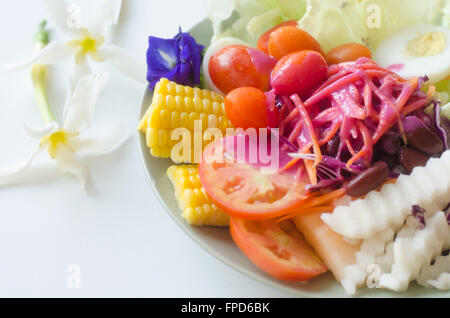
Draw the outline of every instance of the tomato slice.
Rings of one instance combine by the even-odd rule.
[[[232,216],[252,220],[268,219],[278,217],[289,213],[296,209],[308,196],[305,189],[306,184],[305,180],[297,180],[295,171],[278,172],[279,168],[283,166],[292,159],[279,152],[278,164],[274,170],[267,174],[268,166],[262,164],[260,160],[252,160],[252,155],[260,154],[260,143],[245,135],[238,135],[218,140],[210,144],[205,148],[202,161],[199,166],[199,173],[201,182],[207,193],[216,204]],[[238,150],[235,146],[245,144],[245,148]],[[268,149],[267,153],[275,153]],[[269,148],[272,143],[267,143]]]
[[[230,229],[233,240],[245,255],[257,266],[272,276],[285,281],[306,281],[327,271],[327,269],[323,262],[306,242],[301,234],[297,230],[291,221],[284,221],[279,224],[272,220],[260,221],[253,221],[231,218],[230,225]]]

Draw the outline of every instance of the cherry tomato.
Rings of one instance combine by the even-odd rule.
[[[315,51],[301,51],[299,52],[291,53],[280,60],[275,67],[272,73],[271,85],[276,94],[287,95],[296,93],[302,96],[308,93],[323,82],[327,76],[328,66],[323,56]]]
[[[280,24],[269,30],[260,37],[257,44],[258,49],[267,54],[269,53],[268,50],[269,40],[271,33],[272,33],[276,30],[284,26],[297,26],[298,22],[298,21],[293,20],[291,21],[287,21]]]
[[[275,220],[259,221],[251,221],[234,218],[231,218],[230,225],[230,232],[235,243],[248,258],[257,266],[272,276],[285,281],[306,281],[325,272],[327,268],[311,247],[306,242],[290,220],[279,224]]]
[[[199,174],[201,182],[207,193],[215,203],[231,216],[247,219],[269,219],[284,215],[296,209],[309,195],[305,189],[306,180],[297,180],[295,172],[277,172],[280,166],[276,165],[270,173],[266,170],[268,166],[264,166],[262,162],[255,157],[261,154],[261,144],[248,136],[240,134],[215,141],[207,146],[204,151],[202,161],[199,166]],[[266,149],[268,153],[274,153],[280,149]],[[244,148],[238,145],[244,145]]]
[[[343,62],[348,62],[355,61],[359,58],[363,57],[372,58],[371,51],[365,46],[360,44],[354,43],[350,44],[346,44],[335,48],[328,52],[326,56],[327,61],[329,65],[342,63]]]
[[[212,56],[209,62],[209,73],[214,84],[226,95],[235,88],[244,87],[253,87],[265,91],[269,89],[270,85],[270,74],[277,60],[275,60],[257,49],[239,45],[232,45],[222,49]]]
[[[238,88],[230,92],[225,99],[225,111],[228,118],[230,120],[234,127],[246,129],[251,127],[256,128],[277,127],[279,122],[279,113],[277,108],[271,109],[267,99],[265,93],[258,89],[250,87],[241,87],[243,88]],[[271,120],[274,116],[277,120],[275,121]]]
[[[322,49],[320,45],[315,38],[305,31],[297,27],[293,26],[283,26],[272,32],[269,38],[268,49],[269,54],[273,57],[278,60],[291,53],[304,50],[310,50],[318,52],[324,56],[325,56]]]

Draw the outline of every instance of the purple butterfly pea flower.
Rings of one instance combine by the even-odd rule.
[[[202,54],[205,46],[197,44],[196,40],[188,33],[183,33],[180,28],[179,33],[172,39],[165,39],[149,36],[149,47],[147,51],[147,60],[148,68],[147,79],[150,84],[150,88],[154,88],[157,82],[162,78],[166,78],[179,84],[192,86],[200,84],[200,70],[202,62]]]

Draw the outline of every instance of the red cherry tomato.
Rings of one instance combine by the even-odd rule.
[[[292,20],[294,21],[287,21],[280,24],[269,30],[260,37],[257,44],[258,49],[267,54],[269,53],[268,48],[270,35],[276,30],[284,26],[297,26],[298,22],[299,21]]]
[[[342,63],[343,62],[348,62],[355,61],[359,58],[364,57],[371,58],[372,56],[371,51],[365,46],[360,44],[354,43],[349,43],[351,44],[346,44],[335,48],[328,52],[326,56],[327,61],[329,65]]]
[[[230,231],[233,239],[236,244],[247,257],[257,266],[272,276],[285,281],[306,281],[327,271],[327,269],[323,262],[306,242],[302,236],[297,230],[291,221],[286,221],[279,224],[274,220],[262,221],[250,221],[233,218],[230,219]]]
[[[325,56],[322,49],[320,45],[315,38],[305,31],[295,26],[283,26],[272,32],[269,38],[268,49],[269,54],[273,57],[278,60],[291,53],[304,50],[310,50],[315,51]]]
[[[276,63],[274,59],[256,49],[240,45],[233,45],[222,49],[212,56],[209,62],[209,73],[214,84],[225,94],[227,94],[234,89],[241,87],[252,87],[257,88],[263,91],[269,90],[270,84],[270,74]]]
[[[225,111],[228,118],[230,120],[234,127],[246,129],[251,127],[256,128],[265,128],[268,126],[267,109],[267,102],[265,94],[261,90],[251,87],[242,87],[229,92],[225,99]]]
[[[328,66],[324,58],[321,54],[314,51],[307,51],[307,50],[289,54],[280,60],[275,67],[272,73],[271,85],[276,94],[284,95],[288,95],[296,93],[302,96],[310,92],[324,81],[327,75]]]

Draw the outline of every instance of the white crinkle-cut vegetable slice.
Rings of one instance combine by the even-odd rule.
[[[450,255],[445,256],[440,256],[436,258],[434,263],[423,267],[417,279],[417,283],[428,288],[432,287],[443,290],[450,290]]]
[[[382,274],[380,278],[380,287],[397,291],[403,291],[407,289],[410,281],[417,279],[423,266],[430,264],[433,259],[439,256],[446,247],[450,245],[450,226],[448,223],[444,212],[437,212],[430,218],[426,220],[426,227],[422,230],[418,229],[412,237],[400,237],[395,239],[393,250],[394,262],[390,273]]]
[[[356,260],[356,264],[350,265],[344,269],[345,277],[342,279],[341,284],[348,295],[354,295],[357,289],[363,287],[366,283],[367,276],[373,273],[374,274],[379,275],[389,269],[392,263],[392,253],[387,253],[389,244],[391,244],[394,239],[395,233],[393,229],[388,229],[379,233],[378,233],[371,238],[362,241],[360,248],[360,250],[355,253]]]
[[[370,192],[364,199],[359,199],[352,202],[347,206],[339,206],[330,214],[322,214],[322,219],[334,231],[348,238],[361,239],[367,239],[388,228],[397,228],[402,225],[407,215],[411,213],[411,207],[416,204],[427,210],[436,211],[436,205],[441,209],[448,203],[450,191],[450,151],[446,151],[440,158],[431,158],[425,167],[418,167],[414,169],[411,175],[401,175],[394,184],[385,185],[379,192],[375,191]]]
[[[428,283],[429,284],[433,287],[437,289],[444,290],[450,290],[450,273],[444,272],[446,273],[441,273],[439,277],[437,279],[433,280],[429,280]]]
[[[394,248],[398,239],[407,239],[412,240],[420,230],[420,224],[414,216],[408,215],[403,225],[399,230],[390,228],[380,232],[368,239],[363,240],[360,247],[360,250],[355,253],[356,260],[356,264],[346,266],[344,270],[346,276],[342,279],[341,283],[347,294],[354,295],[357,289],[362,287],[368,283],[370,276],[379,278],[384,273],[389,273],[395,263]],[[450,265],[444,264],[440,266],[438,262],[438,267],[434,267],[433,271],[433,275],[428,275],[424,280],[435,278],[446,269],[450,269]],[[397,276],[403,280],[403,284],[408,284],[411,276],[403,272],[399,272],[397,267]],[[438,208],[426,212],[425,217],[427,221],[439,212]],[[445,283],[445,274],[434,282],[441,290]],[[448,247],[449,241],[449,236],[441,235],[444,239],[441,245],[445,251]],[[425,271],[426,265],[422,267],[421,275]],[[446,225],[441,217],[442,224]],[[416,261],[421,262],[420,258],[414,261]],[[374,287],[381,287],[377,286],[375,281]],[[430,285],[434,283],[430,281]]]

